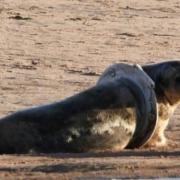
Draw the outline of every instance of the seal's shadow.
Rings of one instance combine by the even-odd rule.
[[[75,159],[91,158],[105,158],[122,157],[132,157],[130,156],[139,157],[158,157],[162,156],[166,157],[169,156],[173,157],[180,156],[180,150],[167,151],[161,150],[149,150],[144,149],[140,150],[127,150],[119,152],[108,152],[90,153],[62,153],[44,154],[38,154],[38,156],[44,156],[58,159],[59,158],[64,158],[68,159],[71,158]],[[36,156],[35,154],[33,155],[32,153],[32,156]]]
[[[64,163],[66,164],[61,164],[53,165],[47,166],[49,165],[35,167],[32,171],[33,172],[37,172],[54,173],[60,173],[77,172],[85,172],[100,171],[111,170],[115,169],[115,165],[109,164],[100,164],[94,163],[96,164],[90,163]]]
[[[180,152],[179,150],[175,151],[152,151],[142,150],[138,151],[134,150],[127,150],[129,151],[116,152],[94,153],[68,153],[46,154],[36,154],[28,155],[28,157],[42,157],[51,158],[53,163],[53,158],[57,160],[58,160],[59,158],[60,162],[54,164],[38,165],[34,164],[31,166],[21,166],[19,167],[18,165],[13,167],[0,167],[0,172],[28,172],[33,173],[37,172],[44,173],[71,173],[75,172],[86,173],[97,172],[101,171],[106,172],[115,170],[120,169],[133,168],[137,163],[133,163],[130,165],[126,163],[120,162],[122,161],[116,162],[108,161],[107,157],[108,158],[113,158],[115,159],[119,157],[121,160],[121,158],[126,159],[127,157],[127,161],[128,163],[128,158],[136,157],[151,158],[158,158],[162,156],[167,157],[175,157],[173,158],[180,156]],[[180,168],[180,166],[176,164],[174,165],[168,166],[169,169],[178,168]],[[167,169],[167,165],[163,166],[157,168],[159,169]],[[107,159],[104,162],[103,159]]]

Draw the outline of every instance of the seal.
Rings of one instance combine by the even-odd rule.
[[[164,62],[142,66],[143,70],[148,74],[155,83],[155,91],[157,100],[158,108],[158,121],[156,129],[154,134],[150,140],[146,145],[147,147],[152,146],[165,146],[167,143],[167,141],[164,133],[169,123],[169,121],[172,115],[177,107],[180,103],[180,61],[168,61]]]
[[[149,124],[149,122],[146,123],[148,113],[147,108],[148,102],[145,96],[142,92],[142,90],[136,82],[128,78],[122,77],[110,82],[100,84],[86,90],[64,100],[55,103],[27,109],[19,111],[0,119],[0,153],[18,153],[41,152],[82,152],[93,151],[116,150],[123,149],[135,135],[135,137],[142,137],[142,132],[146,131],[147,127],[144,128],[144,124]],[[123,127],[123,123],[129,125],[128,130]],[[132,124],[128,122],[129,119],[131,123],[137,121],[136,127]],[[143,142],[138,141],[140,146]],[[122,110],[126,107],[126,111]]]

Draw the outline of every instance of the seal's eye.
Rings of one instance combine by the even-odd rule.
[[[175,78],[176,83],[180,84],[180,76],[179,76]]]

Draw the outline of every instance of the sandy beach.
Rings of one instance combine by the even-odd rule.
[[[105,68],[112,64],[121,62],[139,64],[157,63],[163,61],[180,59],[180,1],[176,0],[128,0],[124,1],[108,0],[53,0],[49,1],[41,0],[5,0],[0,1],[0,79],[1,83],[0,88],[0,115],[4,116],[20,109],[52,102],[62,99],[94,85]],[[155,149],[124,150],[120,152],[65,154],[60,153],[56,154],[12,155],[0,155],[0,179],[59,179],[63,180],[74,179],[83,179],[87,180],[120,178],[125,177],[137,178],[160,177],[180,177],[180,108],[178,108],[171,119],[166,135],[171,142],[167,147]]]

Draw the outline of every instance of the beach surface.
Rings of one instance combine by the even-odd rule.
[[[120,62],[138,64],[142,65],[145,64],[180,59],[180,0],[128,0],[124,1],[110,0],[53,0],[49,1],[41,0],[0,0],[0,115],[4,116],[18,110],[36,105],[40,105],[57,101],[77,93],[95,84],[101,74],[109,65]],[[180,177],[180,108],[178,108],[172,118],[166,131],[166,135],[170,141],[167,147],[154,149],[124,150],[121,152],[86,153],[74,154],[40,154],[18,155],[0,155],[0,179],[59,179],[63,180],[74,179],[90,180],[101,179],[129,178],[172,177]]]

